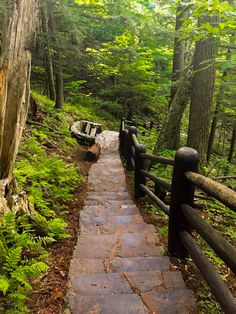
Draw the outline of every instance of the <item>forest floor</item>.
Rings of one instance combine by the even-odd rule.
[[[82,171],[83,176],[85,180],[83,185],[80,184],[75,191],[73,200],[68,202],[68,213],[65,218],[65,220],[68,224],[67,230],[66,230],[70,237],[59,241],[50,245],[48,250],[49,254],[49,258],[47,263],[49,266],[49,270],[36,280],[32,282],[33,289],[29,295],[28,302],[30,313],[35,314],[59,314],[64,304],[64,297],[66,293],[68,273],[71,259],[73,254],[74,248],[77,242],[77,238],[79,231],[79,223],[80,211],[83,207],[83,203],[86,196],[87,177],[92,163],[85,161],[85,156],[87,148],[83,146],[79,146],[75,151],[71,153],[71,162],[79,165]]]

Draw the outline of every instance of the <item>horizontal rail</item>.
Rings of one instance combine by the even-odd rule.
[[[231,209],[236,212],[236,192],[227,187],[204,176],[194,172],[189,171],[185,173],[186,178],[191,182],[193,183],[199,188],[205,192],[209,194],[218,200]]]
[[[128,124],[135,124],[135,121],[131,120],[125,120],[124,122]]]
[[[147,154],[141,154],[141,158],[146,159],[152,161],[156,163],[159,163],[173,166],[174,164],[174,159],[158,156],[151,155]]]
[[[134,134],[132,134],[132,140],[135,147],[136,148],[140,145],[138,141],[137,136]]]
[[[196,212],[190,205],[184,204],[181,208],[186,218],[189,222],[195,229],[206,241],[213,249],[217,254],[236,275],[236,249],[225,239],[209,224],[204,221]]]
[[[146,177],[150,179],[154,182],[158,184],[158,186],[159,186],[170,192],[171,190],[171,184],[163,180],[148,172],[144,170],[140,170],[141,174],[142,174]]]
[[[213,267],[205,255],[201,251],[197,243],[187,231],[183,231],[180,233],[180,237],[184,245],[204,278],[211,289],[217,301],[218,301],[225,313],[232,314],[236,313],[236,302],[234,298],[224,282],[222,280]]]
[[[168,215],[169,215],[169,207],[163,202],[151,191],[145,186],[142,184],[140,184],[140,189],[148,196],[149,196],[154,203]]]

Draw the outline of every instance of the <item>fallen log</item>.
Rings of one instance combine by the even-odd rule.
[[[98,157],[99,159],[101,148],[99,144],[95,144],[91,146],[88,150],[86,154],[86,160],[89,161],[97,161]]]

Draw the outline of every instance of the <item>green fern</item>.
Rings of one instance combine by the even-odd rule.
[[[15,248],[9,249],[6,255],[6,263],[4,263],[3,269],[7,272],[9,272],[15,269],[18,265],[21,260],[22,246],[21,248],[20,246]]]
[[[10,284],[9,279],[5,276],[0,275],[0,291],[5,295],[10,286]]]

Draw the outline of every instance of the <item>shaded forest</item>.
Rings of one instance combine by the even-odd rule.
[[[101,123],[104,129],[118,130],[121,116],[136,122],[140,142],[145,144],[149,153],[168,157],[173,156],[179,147],[188,146],[197,150],[200,158],[200,172],[236,191],[236,156],[235,152],[236,132],[236,43],[235,39],[236,17],[236,3],[232,0],[197,1],[99,0],[38,0],[1,0],[0,5],[0,233],[0,313],[26,313],[33,304],[27,304],[27,297],[36,280],[50,268],[48,249],[62,241],[67,241],[71,236],[68,204],[78,198],[78,189],[85,188],[87,169],[81,159],[75,157],[79,146],[76,140],[71,137],[70,127],[74,121],[84,119]],[[203,208],[201,215],[205,217],[235,245],[236,237],[236,215],[214,199],[208,199],[201,194],[196,202],[196,208]],[[195,292],[202,313],[222,313],[207,287],[198,278],[194,269],[196,277],[186,279]],[[209,249],[205,243],[201,243],[234,294],[236,289],[235,277],[230,272]],[[166,179],[171,177],[170,167],[154,166],[152,170]],[[165,219],[161,217],[157,228],[166,237]],[[146,203],[142,206],[157,218],[158,214],[151,204]],[[56,306],[57,311],[64,301],[59,300]],[[191,264],[186,264],[187,268],[192,269]]]

